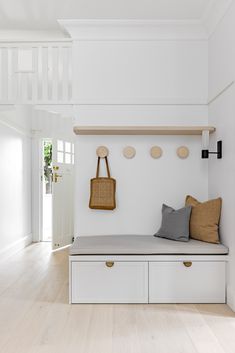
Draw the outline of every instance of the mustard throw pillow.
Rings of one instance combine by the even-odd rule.
[[[188,206],[192,206],[190,221],[190,237],[194,239],[211,243],[220,243],[219,236],[219,225],[222,203],[222,199],[220,198],[215,199],[204,202],[200,202],[191,196],[187,195],[185,205]]]

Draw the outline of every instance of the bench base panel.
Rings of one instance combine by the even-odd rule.
[[[215,255],[189,255],[185,256],[169,255],[153,255],[145,256],[121,255],[109,256],[89,255],[91,256],[72,255],[69,259],[70,267],[69,292],[70,303],[226,303],[226,266],[227,256]]]

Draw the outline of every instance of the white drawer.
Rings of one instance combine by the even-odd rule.
[[[148,303],[148,262],[114,262],[112,267],[108,267],[109,264],[105,262],[87,262],[71,262],[71,281],[72,285],[71,290],[71,302],[74,303]]]
[[[186,267],[187,263],[181,262],[149,262],[149,302],[152,303],[225,303],[225,284],[226,262],[200,262],[194,261],[190,267]]]

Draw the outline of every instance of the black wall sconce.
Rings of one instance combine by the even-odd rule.
[[[222,141],[220,140],[221,141],[217,141],[217,151],[215,152],[211,152],[207,149],[202,149],[201,153],[201,157],[202,159],[206,159],[209,158],[209,154],[215,154],[217,155],[217,159],[221,159],[222,157]]]

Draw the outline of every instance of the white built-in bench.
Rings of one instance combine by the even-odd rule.
[[[89,236],[76,238],[74,243],[71,247],[69,256],[70,270],[69,286],[70,290],[70,303],[226,303],[226,263],[228,259],[228,248],[220,244],[211,244],[194,240],[184,243],[143,235],[110,235],[108,236]]]

